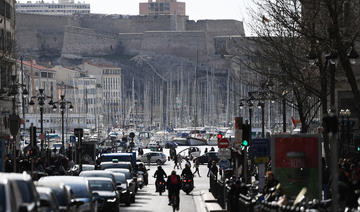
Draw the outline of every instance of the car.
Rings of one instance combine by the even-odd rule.
[[[109,178],[113,183],[115,187],[116,185],[116,181],[115,177],[112,172],[103,170],[93,170],[91,171],[83,171],[78,175],[80,176],[88,178],[89,177],[94,177]]]
[[[75,199],[74,195],[70,187],[65,185],[61,183],[44,183],[36,182],[36,187],[41,186],[46,187],[51,189],[55,195],[56,198],[59,204],[59,208],[60,212],[75,212],[77,206],[75,202],[71,200]]]
[[[116,161],[121,162],[131,162],[131,163],[134,168],[136,165],[136,152],[131,152],[133,153],[106,153],[101,155],[100,158],[100,162],[112,162],[116,160]]]
[[[40,211],[47,212],[58,212],[59,210],[59,205],[54,193],[50,188],[38,186],[37,185],[36,189],[40,197]]]
[[[134,171],[132,164],[129,162],[120,162],[116,161],[116,158],[115,161],[111,162],[102,162],[100,165],[100,169],[102,170],[116,168],[121,168],[128,169],[132,175]]]
[[[119,211],[119,207],[120,197],[112,180],[113,179],[101,177],[90,177],[88,178],[87,178],[90,187],[95,195],[98,195],[99,202],[98,207],[101,211]]]
[[[167,158],[165,154],[161,152],[150,152],[148,153],[147,153],[141,156],[140,159],[141,162],[145,163],[149,162],[147,161],[147,157],[150,153],[151,156],[150,163],[155,163],[159,165],[164,165],[167,160]]]
[[[10,180],[3,178],[5,179],[0,178],[0,211],[4,212],[23,211],[27,211],[27,206],[25,205],[21,205],[21,195],[19,190],[14,188],[13,184],[8,181]]]
[[[44,184],[55,184],[53,183],[63,184],[70,187],[73,192],[74,196],[75,199],[71,200],[78,206],[77,208],[79,212],[93,212],[97,210],[97,205],[98,203],[96,197],[93,195],[87,179],[83,177],[75,176],[50,176],[46,177],[40,178],[39,183]]]
[[[208,163],[211,159],[211,161],[215,161],[217,162],[219,161],[218,154],[219,153],[211,151],[209,152],[208,152],[194,159],[193,161],[194,163],[197,158],[200,164],[203,164]]]
[[[9,184],[11,184],[12,189],[19,191],[21,198],[17,199],[19,203],[21,208],[25,209],[25,207],[28,212],[34,211],[38,211],[38,210],[40,206],[40,199],[33,182],[31,176],[25,172],[21,174],[17,173],[0,173],[0,179],[6,179]]]
[[[116,174],[116,173],[120,173],[125,175],[126,180],[130,193],[131,197],[131,201],[132,203],[135,202],[135,196],[137,192],[137,187],[136,182],[134,178],[128,169],[118,168],[114,168],[112,169],[107,169],[105,170],[110,171]]]
[[[125,175],[124,173],[113,173],[115,177],[116,181],[116,188],[120,196],[120,203],[125,203],[127,207],[131,205],[133,192],[130,191],[130,188]]]

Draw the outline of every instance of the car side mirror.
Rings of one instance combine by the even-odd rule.
[[[96,201],[100,199],[100,197],[99,193],[95,192],[93,192],[93,197],[94,201]]]
[[[73,199],[71,201],[71,206],[77,206],[78,207],[84,204],[84,202],[82,201],[80,201]]]
[[[27,206],[22,204],[22,205],[19,206],[18,212],[28,212],[28,210]]]

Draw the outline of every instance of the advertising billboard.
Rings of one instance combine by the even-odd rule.
[[[297,135],[276,135],[272,136],[271,146],[272,166],[272,170],[275,174],[275,178],[280,182],[282,189],[287,196],[295,197],[300,192],[303,187],[307,188],[306,197],[310,199],[321,198],[321,155],[320,140],[317,135],[304,135],[301,134]]]

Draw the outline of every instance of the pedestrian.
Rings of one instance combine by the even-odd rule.
[[[215,179],[217,179],[218,169],[217,164],[216,166],[216,161],[212,161],[212,163],[211,170],[210,170],[213,175],[214,175]]]
[[[279,182],[276,180],[272,171],[267,171],[266,174],[266,176],[264,190],[264,194],[268,194],[273,187],[277,186]]]
[[[174,157],[174,161],[175,165],[174,163],[174,170],[176,166],[177,169],[179,169],[178,161],[178,157],[176,154]]]
[[[149,152],[146,157],[147,157],[148,166],[150,167],[151,159],[151,155]]]
[[[208,169],[207,177],[211,176],[210,175],[210,173],[212,165],[212,161],[210,158],[207,165]]]
[[[178,158],[178,163],[181,170],[182,168],[182,157],[179,153]]]
[[[211,147],[210,151],[213,152],[215,151],[214,147]]]
[[[5,158],[5,172],[9,173],[13,171],[13,167],[12,162],[10,159],[10,155],[6,155]]]
[[[208,152],[208,148],[206,147],[204,151],[204,155],[205,154]]]
[[[191,163],[188,157],[185,157],[185,161],[188,166],[189,164],[189,167],[191,167]]]
[[[200,163],[199,163],[198,159],[195,159],[194,168],[195,168],[195,172],[193,173],[195,177],[195,173],[198,173],[198,176],[201,177],[200,175],[199,168]]]

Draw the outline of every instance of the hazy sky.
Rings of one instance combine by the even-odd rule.
[[[177,0],[182,2],[186,2],[186,12],[191,20],[208,19],[233,19],[243,21],[246,23],[249,23],[249,17],[247,9],[250,7],[253,0]],[[94,13],[114,14],[135,15],[139,15],[139,2],[147,2],[147,0],[80,0],[82,2],[86,2],[91,4],[91,12]],[[57,2],[57,0],[45,0],[45,2]],[[20,0],[20,2],[26,2],[29,0]],[[35,0],[31,1],[35,3]],[[74,1],[78,2],[78,0]]]

